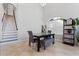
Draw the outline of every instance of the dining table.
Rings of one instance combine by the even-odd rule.
[[[40,38],[44,38],[50,36],[52,36],[53,40],[52,38],[53,41],[52,44],[56,43],[55,42],[55,34],[53,33],[34,33],[33,36],[36,37],[37,37],[37,51],[40,52],[40,45],[41,47],[40,42]]]

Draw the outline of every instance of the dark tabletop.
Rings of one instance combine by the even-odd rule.
[[[51,33],[52,34],[48,33],[34,33],[33,36],[38,37],[44,36],[55,35]]]

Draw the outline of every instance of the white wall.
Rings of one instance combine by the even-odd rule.
[[[58,17],[71,18],[69,17],[75,18],[79,16],[79,3],[69,3],[71,4],[65,3],[48,3],[44,8],[44,21],[47,25],[48,20],[52,19],[54,17]],[[57,24],[56,24],[55,28],[56,30],[54,31],[58,34],[62,34],[62,32],[61,27],[63,30],[62,26],[63,25],[59,23]],[[58,26],[59,26],[59,27],[58,28]],[[57,31],[58,32],[56,32],[56,31]]]
[[[16,10],[16,18],[18,26],[18,35],[20,39],[23,38],[27,38],[28,36],[27,32],[28,30],[32,30],[34,34],[35,33],[41,32],[41,26],[43,23],[42,18],[43,20],[43,15],[42,6],[41,8],[40,4],[32,3],[25,3],[27,4],[23,3],[24,4],[21,3],[16,5],[18,5],[18,6]]]
[[[2,32],[2,19],[4,11],[2,5],[2,3],[0,3],[0,41],[2,38],[1,39],[2,35],[1,37]]]
[[[59,16],[67,18],[72,17],[78,17],[79,15],[79,3],[68,3],[70,4],[66,3],[51,3],[47,4],[44,8],[44,17],[45,19],[43,20],[47,20],[45,21],[49,20],[54,17],[61,17]]]

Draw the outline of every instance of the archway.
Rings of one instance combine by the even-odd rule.
[[[49,21],[48,22],[47,26],[48,30],[51,30],[53,34],[54,33],[55,33],[55,37],[56,41],[61,41],[62,43],[61,39],[62,41],[63,33],[63,20],[60,19],[62,18],[56,17],[54,18]]]

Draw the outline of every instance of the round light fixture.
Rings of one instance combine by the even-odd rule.
[[[46,3],[40,3],[41,6],[44,7],[46,6]]]

